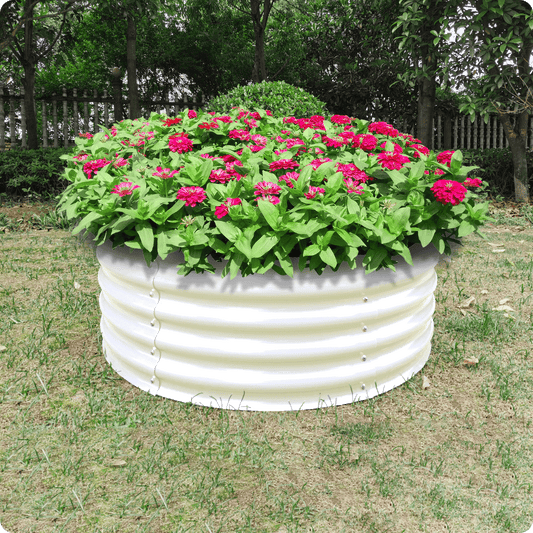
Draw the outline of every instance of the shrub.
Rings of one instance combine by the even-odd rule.
[[[238,86],[225,94],[216,97],[210,101],[206,110],[221,113],[227,113],[234,107],[239,107],[248,110],[253,110],[257,108],[270,110],[275,116],[292,116],[300,118],[316,115],[328,115],[326,104],[302,89],[280,81],[278,82],[267,82],[246,86]]]

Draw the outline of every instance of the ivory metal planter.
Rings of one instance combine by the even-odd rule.
[[[122,377],[143,390],[179,401],[220,408],[274,411],[308,409],[329,405],[339,405],[369,398],[403,384],[422,368],[429,357],[433,332],[434,292],[436,281],[435,267],[440,257],[435,248],[412,247],[414,266],[409,266],[401,258],[394,272],[388,269],[366,274],[361,264],[353,271],[345,264],[335,273],[328,266],[321,276],[314,272],[299,272],[294,259],[294,279],[271,272],[245,277],[221,278],[222,264],[215,273],[178,275],[176,265],[181,261],[179,251],[147,267],[140,251],[113,247],[107,243],[97,248],[100,272],[103,349],[107,360]]]

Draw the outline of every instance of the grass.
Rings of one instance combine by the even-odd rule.
[[[485,229],[487,240],[469,236],[451,262],[439,265],[432,355],[424,370],[404,385],[372,400],[344,406],[288,413],[237,412],[198,407],[151,396],[121,379],[106,363],[100,348],[97,265],[93,249],[71,236],[54,215],[35,207],[20,215],[21,204],[15,203],[0,208],[0,507],[0,523],[9,533],[248,532],[288,533],[293,532],[524,532],[533,522],[533,227],[527,215],[503,209],[493,211],[497,222]],[[429,380],[430,388],[422,388],[423,375]]]

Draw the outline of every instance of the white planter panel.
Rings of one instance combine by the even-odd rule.
[[[232,279],[221,278],[222,264],[215,273],[177,275],[177,264],[182,260],[179,251],[163,261],[159,259],[148,268],[140,251],[121,247],[113,250],[109,242],[97,248],[100,272],[103,347],[107,360],[120,375],[141,389],[175,400],[208,406],[235,409],[272,410],[310,409],[327,405],[339,405],[369,398],[402,384],[422,368],[429,357],[433,332],[434,292],[436,285],[435,267],[440,257],[434,248],[412,247],[414,266],[409,266],[401,258],[394,271],[383,270],[366,275],[360,261],[355,271],[344,265],[335,273],[328,266],[321,276],[313,272],[300,272],[294,259],[294,279],[271,272]]]

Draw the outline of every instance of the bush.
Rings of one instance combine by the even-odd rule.
[[[467,166],[475,165],[481,167],[469,174],[473,177],[478,177],[489,184],[489,194],[494,197],[500,196],[509,199],[513,199],[515,194],[513,177],[514,169],[511,151],[509,148],[495,148],[491,149],[480,149],[462,150],[463,156],[463,164]],[[531,169],[533,169],[533,153],[528,151],[527,158],[528,171],[531,176]],[[533,190],[533,180],[530,179],[530,186]]]
[[[240,107],[247,110],[263,109],[269,110],[276,116],[293,116],[297,118],[309,117],[313,115],[328,115],[326,104],[302,89],[281,81],[279,82],[262,82],[258,84],[246,86],[238,86],[225,94],[217,96],[209,102],[206,110],[221,113],[227,113],[234,107]]]
[[[63,176],[66,166],[66,161],[59,159],[61,155],[70,153],[72,148],[43,148],[36,150],[15,150],[0,152],[0,193],[5,193],[11,196],[22,196],[29,190],[40,195],[56,195],[63,191],[69,183],[64,180]]]

